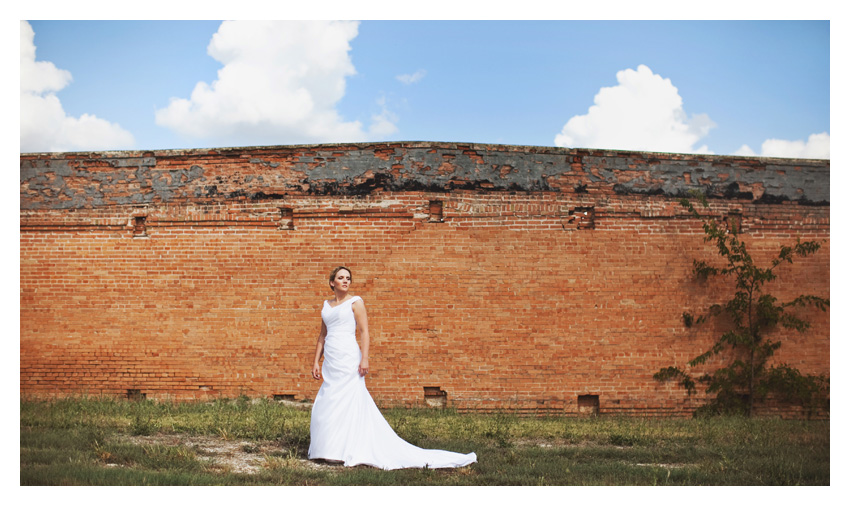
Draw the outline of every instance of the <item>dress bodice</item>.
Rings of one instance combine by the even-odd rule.
[[[356,329],[356,322],[351,305],[357,300],[361,300],[360,296],[354,296],[349,299],[333,307],[325,300],[321,313],[323,321],[327,329],[327,336],[354,336]]]

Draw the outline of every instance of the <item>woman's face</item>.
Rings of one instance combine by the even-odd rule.
[[[333,287],[336,290],[342,291],[344,292],[348,290],[351,283],[351,276],[350,272],[344,269],[339,270],[334,278]]]

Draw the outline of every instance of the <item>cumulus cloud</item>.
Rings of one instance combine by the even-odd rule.
[[[601,88],[587,114],[574,116],[564,126],[562,132],[555,137],[555,145],[563,147],[579,147],[647,151],[709,153],[707,146],[695,147],[698,141],[707,135],[710,129],[716,126],[706,114],[693,115],[689,118],[683,108],[683,100],[670,80],[653,73],[649,67],[641,64],[636,70],[628,69],[616,73],[618,86]]]
[[[735,155],[791,158],[830,159],[830,137],[828,133],[824,132],[810,135],[806,141],[800,140],[791,141],[779,139],[769,139],[764,142],[761,147],[761,153],[754,152],[748,145],[744,145],[734,153]]]
[[[687,115],[683,107],[683,100],[670,80],[655,74],[646,65],[639,65],[636,70],[628,69],[616,73],[618,86],[601,88],[587,114],[572,116],[555,139],[555,145],[563,147],[573,147],[708,154],[712,153],[705,144],[697,145],[716,125],[706,114]],[[733,155],[793,158],[829,158],[829,133],[811,134],[806,141],[800,140],[792,141],[777,139],[768,139],[761,145],[761,153],[757,153],[747,145],[742,145]]]
[[[223,65],[213,83],[198,82],[189,98],[172,98],[168,106],[156,111],[156,123],[183,135],[217,143],[266,144],[363,141],[374,135],[381,135],[394,129],[393,118],[385,111],[372,117],[372,127],[366,128],[358,121],[345,121],[335,108],[345,94],[346,78],[356,73],[349,56],[350,42],[358,34],[358,23],[349,21],[275,22],[228,21],[221,24],[207,48],[208,54]]]
[[[414,84],[424,78],[426,74],[426,70],[420,69],[412,74],[404,74],[396,76],[396,79],[406,85]]]
[[[133,136],[118,125],[92,115],[84,114],[77,119],[66,114],[56,93],[71,83],[72,77],[70,72],[56,67],[52,62],[36,61],[36,47],[34,43],[34,31],[28,22],[20,21],[20,152],[74,151],[88,150],[123,149],[131,147],[134,142]]]

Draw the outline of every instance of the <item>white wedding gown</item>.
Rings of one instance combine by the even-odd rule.
[[[323,381],[312,408],[310,431],[311,439],[308,455],[309,459],[322,459],[343,462],[345,466],[367,465],[387,470],[405,468],[433,468],[462,467],[478,461],[475,453],[463,454],[440,450],[419,448],[405,441],[397,435],[381,414],[365,385],[365,378],[360,375],[358,369],[361,359],[361,352],[355,337],[356,324],[352,307],[353,302],[361,298],[356,296],[334,307],[325,302],[321,314],[327,330],[324,348],[324,362],[322,368]]]

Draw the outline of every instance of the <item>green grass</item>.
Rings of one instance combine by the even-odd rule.
[[[20,424],[20,485],[830,485],[829,421],[730,418],[690,419],[523,417],[507,414],[460,414],[452,410],[388,409],[383,412],[400,436],[418,446],[478,453],[478,463],[466,468],[441,470],[410,469],[386,472],[366,467],[318,466],[305,460],[309,442],[309,411],[271,401],[251,401],[246,398],[211,402],[181,403],[81,398],[51,401],[22,401]],[[254,474],[242,473],[216,456],[225,446],[235,459],[253,458]]]

